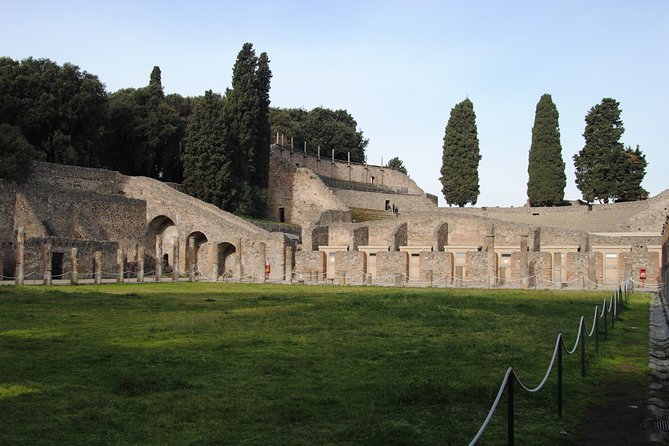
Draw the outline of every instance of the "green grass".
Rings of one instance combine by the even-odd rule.
[[[373,288],[266,285],[164,283],[160,284],[63,287],[0,287],[0,444],[5,445],[116,445],[136,444],[169,445],[467,445],[484,419],[507,367],[511,364],[528,384],[536,385],[544,374],[558,331],[564,331],[568,343],[573,342],[581,314],[591,322],[593,309],[608,293]],[[560,431],[572,431],[597,385],[597,378],[581,379],[577,356],[565,360],[565,417],[559,421],[555,415],[555,377],[550,378],[547,390],[530,397],[517,393],[517,444],[548,445],[565,441]],[[620,343],[632,352],[647,350],[648,299],[637,295],[625,316],[637,329],[625,330],[626,319],[618,324],[599,355],[589,354],[589,367],[602,376],[617,377],[617,341],[630,333],[638,338]],[[504,408],[500,409],[480,444],[505,444]],[[640,379],[639,371],[626,379]]]

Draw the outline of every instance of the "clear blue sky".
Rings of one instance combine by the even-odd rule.
[[[477,206],[520,206],[526,202],[527,160],[536,103],[544,92],[551,94],[560,114],[563,157],[567,165],[567,199],[581,198],[574,181],[572,156],[583,147],[584,118],[588,110],[606,96],[620,101],[625,131],[621,141],[627,145],[640,145],[649,162],[644,187],[654,195],[669,187],[667,139],[669,95],[669,2],[662,0],[617,1],[442,1],[188,1],[65,1],[1,0],[0,54],[19,60],[30,56],[72,63],[99,77],[111,93],[121,88],[145,86],[153,65],[160,65],[165,92],[200,96],[207,88],[222,93],[229,84],[235,58],[244,42],[252,42],[257,52],[268,52],[273,73],[271,97],[273,107],[321,107],[348,109],[369,141],[368,162],[377,164],[399,155],[412,177],[424,190],[439,196],[441,205],[445,205],[439,181],[444,130],[452,107],[467,96],[474,102],[482,157],[479,169],[481,190]]]

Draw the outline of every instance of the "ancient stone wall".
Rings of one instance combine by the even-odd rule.
[[[365,253],[357,251],[342,251],[335,254],[336,269],[338,278],[337,282],[342,285],[359,285],[365,283],[366,265]]]
[[[452,260],[452,254],[445,252],[429,251],[420,253],[420,280],[428,285],[437,286],[449,286],[452,282],[452,273],[453,269]]]
[[[331,188],[338,199],[343,203],[352,208],[362,208],[380,210],[386,210],[387,205],[388,206],[397,208],[400,215],[416,210],[431,209],[435,208],[434,204],[424,193],[420,194],[398,194],[379,192],[360,191],[340,188]]]
[[[381,166],[337,160],[332,160],[331,154],[322,153],[320,157],[309,154],[306,155],[301,151],[275,145],[271,150],[272,157],[281,159],[288,164],[308,168],[318,175],[333,178],[338,180],[381,185],[394,188],[397,192],[423,195],[424,193],[410,177],[396,170]]]
[[[400,286],[404,285],[408,276],[408,253],[395,251],[383,251],[376,254],[376,261],[377,277],[372,277],[372,284]]]
[[[270,175],[268,216],[274,220],[281,221],[282,216],[284,221],[301,225],[305,227],[318,221],[323,213],[327,211],[338,211],[344,213],[350,212],[349,208],[340,201],[315,173],[308,169],[295,167],[295,164],[288,164],[279,157],[271,156],[270,161]]]
[[[51,270],[53,279],[69,279],[72,269],[72,248],[77,248],[77,266],[79,279],[92,279],[95,271],[95,253],[99,250],[102,254],[102,266],[103,278],[114,278],[118,276],[117,265],[117,255],[119,244],[115,242],[80,240],[62,237],[27,237],[25,247],[25,272],[26,280],[40,280],[44,279],[45,261],[50,262],[49,267],[56,266],[56,271]],[[52,257],[45,260],[43,247],[45,243],[50,243],[52,247]],[[60,261],[60,265],[51,265],[56,262]]]
[[[118,194],[112,195],[104,195],[96,192],[65,189],[55,186],[47,188],[41,184],[32,183],[28,186],[21,187],[18,195],[16,208],[17,218],[24,223],[27,233],[36,236],[50,236],[92,240],[108,240],[117,241],[123,249],[132,249],[136,246],[137,235],[146,232],[146,202],[134,200]]]
[[[325,253],[317,251],[297,251],[295,254],[295,274],[294,281],[301,283],[312,283],[312,284],[324,282],[324,275]]]

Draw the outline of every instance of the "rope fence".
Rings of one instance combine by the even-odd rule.
[[[580,318],[578,331],[574,345],[571,349],[566,346],[563,333],[558,333],[551,359],[541,382],[535,387],[531,387],[522,381],[513,367],[508,367],[498,390],[497,395],[479,429],[468,446],[476,445],[492,420],[505,393],[507,397],[507,444],[511,446],[515,445],[515,384],[518,384],[519,388],[529,393],[538,393],[544,388],[557,362],[557,414],[560,419],[563,414],[563,351],[570,355],[576,354],[580,347],[581,376],[586,377],[586,338],[595,337],[595,351],[599,350],[600,319],[603,318],[604,336],[608,338],[609,315],[611,328],[615,328],[615,320],[619,318],[619,313],[629,301],[629,296],[634,288],[634,282],[630,278],[614,290],[609,299],[605,298],[600,310],[599,304],[595,306],[592,326],[588,332],[584,315]]]

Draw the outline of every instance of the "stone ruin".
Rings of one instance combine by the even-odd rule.
[[[185,194],[170,185],[144,177],[130,177],[111,171],[36,162],[33,174],[23,186],[0,182],[0,243],[3,280],[49,283],[59,280],[125,281],[194,280],[458,287],[577,288],[614,287],[629,277],[650,287],[667,282],[667,224],[669,190],[642,202],[590,205],[575,202],[567,206],[543,208],[438,208],[437,198],[423,192],[411,178],[387,167],[356,163],[302,153],[274,144],[271,149],[269,217],[299,227],[299,237],[283,232],[272,232]]]

